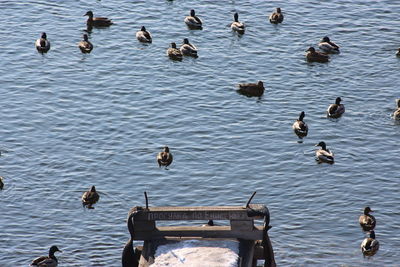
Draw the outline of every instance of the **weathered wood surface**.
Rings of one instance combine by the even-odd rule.
[[[248,206],[250,208],[234,206],[222,206],[200,207],[151,207],[148,209],[143,209],[134,216],[134,221],[147,220],[153,221],[160,220],[230,220],[246,220],[261,219],[265,216],[269,216],[268,210],[265,205],[257,204],[253,204]],[[130,211],[129,215],[137,211],[135,208]]]
[[[250,231],[235,230],[228,226],[213,226],[209,227],[193,226],[170,226],[168,227],[157,227],[153,230],[149,231],[139,231],[135,232],[134,236],[134,240],[148,240],[161,239],[167,237],[191,237],[214,238],[233,238],[251,240],[262,240],[263,236],[263,226],[256,226]]]

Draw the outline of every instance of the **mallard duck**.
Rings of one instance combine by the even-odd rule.
[[[202,28],[202,22],[200,18],[195,15],[195,10],[192,9],[190,12],[190,16],[186,16],[184,20],[184,21],[189,28],[200,29]]]
[[[397,120],[400,120],[400,99],[396,99],[397,109],[398,110],[395,110],[393,114],[393,118]]]
[[[370,207],[365,207],[364,210],[364,214],[359,217],[359,223],[360,225],[364,231],[369,231],[374,230],[374,229],[376,225],[376,220],[373,216],[368,213],[373,212]]]
[[[186,56],[198,57],[197,52],[198,51],[196,47],[192,44],[188,42],[190,41],[186,38],[184,38],[183,43],[180,48],[181,53]]]
[[[314,47],[309,47],[308,51],[307,49],[306,52],[306,58],[308,62],[315,62],[324,63],[329,61],[329,56],[322,53],[316,51]]]
[[[42,256],[37,258],[32,261],[31,266],[46,267],[55,267],[58,265],[58,261],[54,254],[56,251],[61,252],[63,251],[59,250],[57,246],[51,246],[49,250],[49,255],[47,256]]]
[[[282,22],[284,18],[283,14],[282,13],[280,8],[276,8],[276,11],[272,13],[269,17],[270,24],[271,23],[276,24],[281,23],[282,23]]]
[[[315,153],[316,153],[316,159],[321,163],[323,162],[333,164],[334,162],[334,154],[330,150],[326,148],[326,146],[325,142],[322,141],[315,145],[316,146],[320,146],[321,148],[322,149],[318,149]]]
[[[399,48],[397,53],[396,54],[397,57],[400,57],[400,48]]]
[[[239,17],[238,13],[235,13],[234,16],[234,22],[232,22],[231,27],[231,29],[239,33],[240,34],[244,34],[245,30],[245,27],[243,23],[239,22],[238,17]]]
[[[167,167],[171,164],[173,160],[173,156],[172,155],[169,151],[169,147],[167,146],[165,146],[163,151],[158,153],[157,156],[157,160],[159,167],[164,166],[167,170]]]
[[[374,231],[370,231],[370,237],[364,239],[361,244],[361,250],[364,256],[372,256],[376,254],[379,249],[379,242],[375,239],[375,235]]]
[[[300,114],[298,119],[294,122],[292,127],[296,135],[300,138],[306,137],[308,133],[308,128],[307,124],[303,121],[305,114],[305,113],[303,110]]]
[[[87,13],[83,16],[88,16],[87,23],[88,26],[93,27],[107,27],[113,24],[113,22],[109,19],[105,17],[95,17],[95,19],[92,11],[87,11]]]
[[[340,103],[342,99],[339,97],[337,97],[335,103],[330,105],[329,106],[327,110],[327,116],[330,118],[339,118],[345,112],[345,108],[343,104],[340,104]]]
[[[41,35],[41,38],[37,39],[35,43],[35,46],[38,52],[43,53],[45,53],[50,50],[50,43],[47,39],[47,36],[45,32],[44,31]]]
[[[176,43],[172,42],[174,43],[171,43],[171,47],[167,49],[167,54],[171,59],[176,60],[182,60],[183,56],[180,50],[176,48]]]
[[[78,43],[78,47],[79,47],[82,53],[90,53],[92,51],[93,47],[92,43],[88,40],[88,35],[86,34],[83,35],[83,40]]]
[[[261,97],[263,94],[265,89],[262,81],[258,81],[257,83],[244,83],[238,84],[238,92],[244,95],[250,96],[254,96]]]
[[[90,190],[87,191],[83,193],[82,198],[81,197],[83,206],[87,206],[88,209],[93,209],[95,208],[91,206],[96,203],[99,199],[99,195],[96,190],[94,185],[93,185]]]
[[[0,176],[0,190],[2,190],[4,186],[4,183],[3,178],[4,177]]]
[[[138,41],[146,43],[151,43],[152,41],[152,37],[150,33],[146,30],[145,26],[142,26],[140,31],[136,32],[136,37],[138,40]]]
[[[331,42],[329,37],[327,36],[325,36],[318,45],[319,49],[320,49],[326,53],[340,53],[339,48],[339,46],[332,42]]]

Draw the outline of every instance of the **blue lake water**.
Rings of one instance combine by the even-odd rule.
[[[125,223],[127,212],[132,206],[144,205],[143,190],[148,192],[151,205],[244,205],[254,190],[258,192],[252,202],[266,204],[270,211],[272,228],[269,232],[278,266],[399,266],[400,174],[399,142],[400,125],[390,118],[400,94],[399,80],[400,60],[395,54],[400,44],[399,1],[352,1],[348,0],[320,1],[171,1],[6,1],[0,1],[1,88],[0,145],[0,175],[4,177],[5,187],[0,193],[0,266],[27,266],[33,258],[46,254],[51,245],[56,245],[64,252],[57,254],[60,266],[119,266],[122,249],[129,236]],[[376,236],[382,246],[373,258],[363,258],[359,247],[364,235],[358,224],[358,217],[366,205],[371,206],[377,219]],[[116,24],[107,29],[93,29],[89,39],[95,45],[92,54],[83,55],[76,46],[86,29],[85,12],[92,9],[95,15],[111,17]],[[304,57],[306,48],[317,43],[326,34],[341,47],[341,54],[332,56],[328,64],[307,63]],[[186,37],[199,48],[199,59],[185,58],[181,63],[169,60],[165,52],[171,42],[181,43]],[[263,80],[267,91],[261,99],[242,96],[234,90],[238,82],[253,82]],[[317,164],[314,158],[315,144],[323,140],[335,154],[335,165]],[[80,196],[94,184],[102,197],[94,210],[82,210]],[[304,109],[310,133],[301,144],[290,127]],[[325,111],[338,95],[347,109],[342,119],[334,121],[326,119]],[[170,147],[175,159],[169,170],[159,169],[154,158],[165,144]],[[182,22],[193,7],[204,22],[203,30],[191,31]],[[248,28],[242,38],[232,33],[229,27],[235,11]],[[51,43],[51,50],[45,55],[38,54],[33,43],[45,31]],[[135,38],[135,33],[143,24],[153,34],[153,44],[141,45]],[[266,18],[279,5],[286,16],[282,25],[271,25]]]

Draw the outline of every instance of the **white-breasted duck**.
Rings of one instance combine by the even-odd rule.
[[[300,114],[298,119],[293,123],[292,127],[294,131],[295,134],[300,138],[306,137],[308,133],[308,126],[303,120],[305,116],[305,112],[303,110]]]
[[[245,30],[245,26],[244,23],[240,22],[239,23],[238,17],[239,17],[238,13],[235,13],[234,16],[234,22],[232,22],[231,27],[232,30],[238,32],[240,34],[244,34]]]
[[[202,20],[198,17],[196,16],[195,12],[196,11],[192,9],[190,12],[190,16],[186,16],[184,20],[185,24],[190,28],[195,29],[201,29],[202,27]]]
[[[276,24],[284,22],[283,21],[284,17],[281,11],[281,8],[277,7],[279,8],[276,8],[276,11],[270,14],[269,19],[270,23]]]
[[[83,40],[78,43],[78,46],[82,53],[90,53],[92,51],[93,47],[92,43],[88,40],[88,35],[86,34],[83,35]]]
[[[142,26],[140,31],[136,32],[136,37],[138,41],[146,43],[151,43],[152,41],[152,37],[150,33],[146,30],[145,26]]]
[[[37,258],[32,261],[31,266],[46,267],[56,267],[58,264],[58,259],[54,256],[55,252],[63,252],[57,248],[59,247],[53,245],[53,246],[50,247],[48,256],[42,256]]]
[[[340,53],[339,48],[339,46],[332,42],[331,42],[329,37],[325,35],[318,45],[319,49],[320,49],[326,53]]]
[[[189,42],[188,38],[184,38],[183,43],[180,48],[181,53],[186,56],[191,56],[197,58],[198,56],[198,51],[196,47],[193,44],[189,43]]]
[[[374,231],[370,231],[370,236],[364,239],[361,244],[361,250],[364,256],[372,256],[376,254],[379,249],[379,243],[377,239],[376,241],[375,233]]]
[[[333,164],[334,162],[334,154],[330,150],[326,148],[326,143],[322,141],[315,145],[321,147],[321,149],[316,150],[315,155],[316,153],[316,160],[321,163],[323,162],[326,163]]]
[[[394,112],[393,114],[393,118],[396,120],[400,120],[400,99],[396,99],[397,108]]]
[[[345,108],[343,104],[341,104],[342,99],[339,97],[337,97],[335,103],[330,105],[329,106],[327,110],[327,116],[330,118],[338,118],[342,116],[345,111]]]
[[[47,36],[45,32],[44,31],[41,35],[41,38],[37,39],[35,43],[35,46],[38,52],[43,53],[45,53],[49,51],[50,49],[50,43],[47,39]]]

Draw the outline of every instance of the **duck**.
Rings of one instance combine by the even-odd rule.
[[[170,58],[174,60],[182,60],[183,56],[180,50],[176,48],[176,43],[172,42],[171,45],[171,47],[167,49],[167,54],[169,57]]]
[[[232,22],[231,27],[232,30],[238,32],[240,34],[244,34],[245,30],[245,28],[244,23],[240,22],[239,23],[238,17],[239,17],[238,13],[235,13],[234,16],[234,22]]]
[[[329,37],[328,36],[324,36],[318,45],[319,49],[320,49],[326,53],[340,53],[339,48],[339,46],[332,42],[331,42]]]
[[[372,256],[376,254],[379,249],[379,243],[377,239],[376,241],[375,233],[374,231],[370,231],[370,235],[369,237],[364,239],[361,244],[361,250],[364,256]]]
[[[165,146],[163,150],[163,151],[158,153],[156,159],[157,157],[157,160],[159,167],[164,166],[165,166],[165,169],[172,163],[173,159],[173,157],[169,150],[169,147],[167,146]]]
[[[305,114],[305,113],[303,110],[300,114],[298,119],[294,122],[292,127],[296,135],[301,139],[304,137],[306,137],[308,133],[308,128],[307,124],[303,121]]]
[[[397,53],[396,54],[397,57],[400,57],[400,48],[399,48]]]
[[[2,176],[0,176],[0,190],[2,190],[4,186],[4,181]]]
[[[79,47],[82,53],[90,53],[92,51],[93,47],[92,43],[88,40],[88,35],[86,34],[83,35],[83,40],[78,43],[78,47]]]
[[[322,149],[318,149],[315,153],[316,153],[316,160],[320,162],[321,163],[323,162],[333,164],[334,162],[334,154],[330,150],[326,148],[326,143],[322,141],[315,145],[316,146],[320,146],[321,148]]]
[[[88,16],[87,23],[88,26],[93,27],[107,27],[113,24],[113,22],[109,19],[105,17],[94,17],[93,12],[91,11],[87,11],[87,13],[83,16]]]
[[[180,48],[181,53],[186,56],[191,56],[196,58],[198,57],[197,52],[198,51],[196,47],[193,44],[189,43],[189,42],[188,38],[184,38],[183,43]]]
[[[364,231],[373,231],[376,225],[376,220],[373,216],[368,213],[373,212],[370,207],[365,207],[364,209],[363,216],[362,214],[359,218],[359,223],[363,230]]]
[[[238,92],[244,95],[248,96],[252,96],[261,97],[263,94],[265,90],[264,86],[262,81],[258,81],[257,83],[242,83],[238,84]]]
[[[186,16],[184,20],[184,21],[189,28],[197,29],[201,29],[202,27],[202,20],[198,17],[195,14],[195,10],[192,9],[190,12],[190,16]]]
[[[329,61],[329,56],[322,53],[316,51],[314,47],[309,47],[308,51],[307,49],[306,52],[306,58],[308,62],[315,62],[324,63]]]
[[[393,118],[396,120],[400,120],[400,99],[396,99],[397,108],[394,112],[393,114]]]
[[[93,185],[90,190],[87,191],[83,193],[82,198],[82,204],[85,208],[86,205],[88,209],[93,209],[95,208],[91,206],[96,203],[99,199],[99,195],[96,190],[95,186]]]
[[[271,23],[276,24],[284,22],[283,21],[284,17],[281,11],[281,8],[277,7],[279,8],[276,8],[276,11],[272,13],[269,17],[270,24]]]
[[[41,35],[41,38],[37,39],[35,43],[35,46],[38,52],[43,53],[45,53],[49,51],[50,49],[50,43],[47,39],[47,36],[45,32],[44,31]]]
[[[136,37],[138,40],[138,41],[146,43],[152,43],[152,37],[150,33],[146,30],[145,26],[142,26],[140,31],[136,32]]]
[[[54,245],[50,247],[48,256],[42,256],[37,258],[32,261],[31,266],[46,267],[55,267],[58,265],[58,261],[54,254],[56,251],[61,252],[63,251],[59,250],[57,246]]]
[[[343,104],[341,104],[339,103],[343,100],[339,97],[337,97],[335,103],[330,105],[329,106],[327,110],[327,116],[330,118],[338,118],[342,116],[345,111],[345,108]]]

